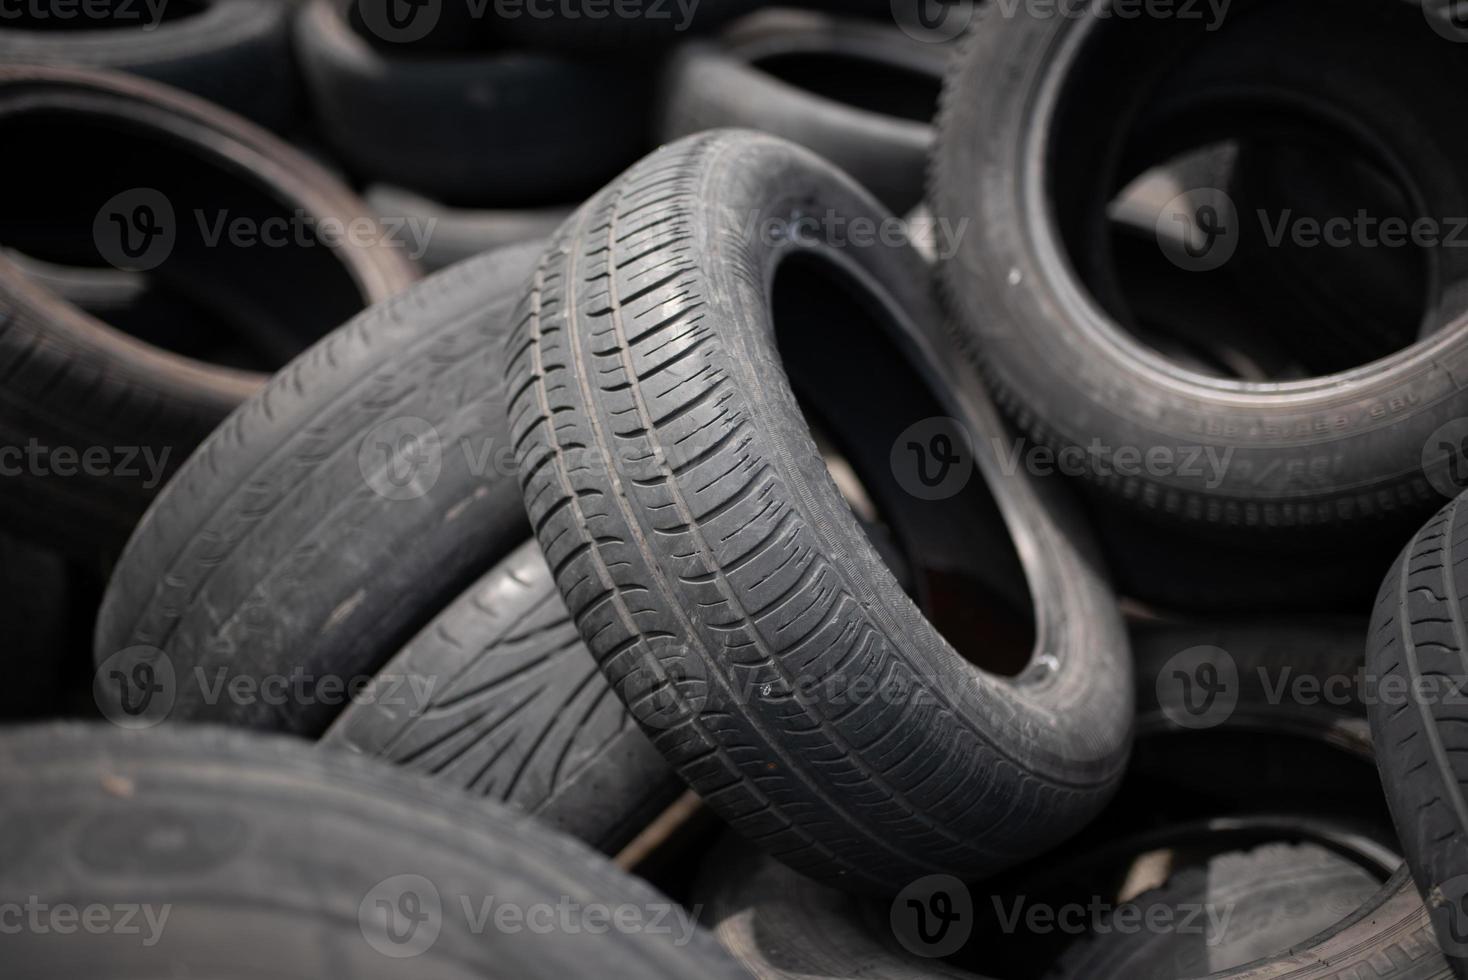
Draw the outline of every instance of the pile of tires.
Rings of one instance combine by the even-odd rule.
[[[391,976],[879,978],[1468,978],[1468,570],[1468,388],[1468,140],[1433,106],[1468,74],[1468,33],[1447,5],[1386,0],[1245,0],[1216,4],[585,0],[193,0],[185,7],[36,0],[0,27],[0,284],[0,613],[15,669],[0,704],[0,958],[18,976]]]

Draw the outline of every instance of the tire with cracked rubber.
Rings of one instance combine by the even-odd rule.
[[[841,248],[802,236],[754,236],[750,227],[828,211],[850,221],[886,216],[869,194],[809,151],[779,139],[741,131],[715,131],[673,143],[647,158],[583,207],[557,235],[533,276],[509,352],[512,434],[529,514],[567,606],[619,695],[687,781],[735,828],[799,870],[852,888],[885,891],[936,869],[979,876],[1044,849],[1075,832],[1103,805],[1126,763],[1131,723],[1130,662],[1115,603],[1088,556],[1087,535],[1049,485],[1002,472],[992,449],[1003,431],[979,387],[948,352],[921,258],[908,247]],[[793,389],[804,384],[808,401],[864,390],[858,371],[880,370],[895,410],[884,411],[883,466],[902,426],[943,415],[952,423],[945,456],[967,431],[974,477],[952,496],[903,503],[910,512],[946,515],[946,537],[961,539],[976,499],[1001,511],[1034,596],[1034,643],[1008,678],[967,663],[896,583],[827,469]],[[771,302],[806,315],[777,351]],[[852,422],[862,408],[853,396],[826,423]]]
[[[507,471],[501,350],[521,288],[539,253],[539,243],[490,253],[441,272],[351,320],[290,364],[212,433],[150,507],[117,564],[102,605],[94,647],[95,660],[126,679],[139,670],[174,679],[173,690],[156,705],[157,718],[207,720],[319,736],[345,704],[345,691],[366,680],[444,608],[529,536],[515,478]],[[244,685],[250,696],[237,697],[229,684]],[[108,697],[120,700],[130,693],[119,685]]]
[[[401,977],[409,961],[412,975],[430,980],[476,977],[553,978],[580,975],[591,961],[605,977],[674,980],[700,975],[732,980],[741,972],[680,906],[577,843],[505,808],[486,805],[383,764],[313,748],[297,740],[201,726],[141,733],[72,724],[16,728],[0,736],[0,818],[7,827],[0,881],[7,893],[27,895],[54,908],[112,909],[115,929],[84,929],[23,929],[6,938],[8,972],[24,977],[181,975],[226,978],[331,974],[358,977]],[[485,929],[476,909],[518,908],[514,926]]]
[[[1429,908],[1437,937],[1458,978],[1468,977],[1468,810],[1463,803],[1468,777],[1468,714],[1463,697],[1468,680],[1468,645],[1465,641],[1464,578],[1459,572],[1464,554],[1468,554],[1468,503],[1462,495],[1442,509],[1413,536],[1381,584],[1366,650],[1368,672],[1379,686],[1380,695],[1370,706],[1371,729],[1378,746],[1378,767],[1413,876]]]
[[[570,618],[536,543],[529,540],[439,614],[383,668],[377,677],[414,700],[379,698],[350,705],[322,737],[322,743],[389,760],[458,786],[474,795],[499,800],[609,854],[625,844],[682,791],[683,785],[610,690]]]

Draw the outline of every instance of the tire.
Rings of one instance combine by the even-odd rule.
[[[229,978],[300,975],[320,962],[353,977],[400,977],[410,956],[412,975],[427,978],[502,977],[547,978],[574,975],[593,959],[605,976],[623,978],[734,977],[740,975],[718,947],[672,902],[580,845],[502,808],[485,805],[383,765],[310,748],[301,742],[204,727],[131,734],[100,726],[50,725],[13,730],[0,739],[7,857],[0,875],[6,889],[54,908],[103,906],[133,925],[95,932],[60,928],[21,929],[7,939],[7,962],[27,977],[181,975]],[[548,918],[530,910],[548,905],[551,928],[529,928],[529,917],[475,921],[482,908],[516,907],[542,925]],[[643,928],[597,923],[596,904]]]
[[[310,0],[300,12],[296,45],[323,135],[347,168],[366,181],[400,185],[452,205],[470,207],[554,205],[584,197],[637,158],[651,143],[646,109],[652,80],[631,66],[569,60],[548,54],[512,51],[477,55],[453,54],[395,58],[370,46],[349,24],[332,0]]]
[[[1071,513],[1023,476],[1004,478],[987,450],[1003,435],[981,392],[944,351],[921,257],[908,248],[840,248],[817,233],[761,237],[750,232],[764,220],[827,212],[845,221],[884,219],[886,213],[854,183],[801,147],[757,134],[718,130],[663,147],[594,198],[559,232],[534,275],[510,355],[511,425],[528,511],[567,605],[615,690],[684,778],[736,829],[801,871],[851,887],[885,892],[934,869],[977,876],[1045,848],[1074,832],[1105,802],[1126,760],[1130,724],[1129,661],[1116,610]],[[960,493],[926,503],[909,496],[904,509],[930,524],[916,557],[988,527],[991,491],[1024,561],[1041,657],[1024,647],[1014,678],[1003,680],[964,661],[899,587],[829,474],[791,386],[859,423],[890,479],[892,435],[915,416],[948,416],[976,447],[978,475]],[[789,258],[778,299],[812,326],[785,337],[786,364],[773,343],[770,309],[775,268]],[[878,369],[885,371],[884,401],[855,386],[827,386],[821,379]],[[813,324],[850,320],[850,336],[834,348]],[[891,433],[867,428],[872,404]],[[903,736],[877,746],[875,732]]]
[[[947,81],[934,158],[930,199],[936,216],[968,216],[973,229],[939,275],[964,342],[980,352],[995,396],[1036,439],[1058,447],[1085,447],[1085,476],[1142,513],[1217,531],[1253,534],[1382,518],[1409,519],[1437,498],[1430,481],[1448,478],[1448,458],[1426,449],[1430,434],[1468,407],[1457,380],[1468,352],[1468,334],[1457,324],[1379,361],[1338,374],[1262,387],[1206,378],[1168,363],[1123,333],[1085,290],[1097,275],[1073,273],[1065,255],[1084,265],[1104,262],[1103,222],[1094,221],[1114,180],[1139,165],[1116,140],[1142,113],[1136,106],[1155,92],[1177,97],[1180,116],[1214,130],[1248,116],[1237,104],[1188,116],[1203,96],[1170,80],[1207,76],[1230,49],[1222,43],[1237,23],[1272,25],[1275,14],[1309,26],[1311,43],[1287,59],[1278,56],[1278,35],[1258,31],[1232,68],[1236,79],[1255,72],[1271,100],[1295,87],[1308,102],[1344,59],[1357,78],[1362,43],[1393,54],[1393,63],[1413,66],[1391,77],[1396,107],[1359,105],[1388,130],[1376,134],[1341,108],[1352,89],[1330,93],[1324,112],[1335,126],[1360,126],[1373,152],[1397,154],[1412,163],[1411,177],[1433,183],[1423,199],[1459,209],[1464,198],[1457,133],[1421,127],[1399,99],[1457,63],[1422,26],[1412,4],[1378,3],[1319,32],[1314,11],[1291,5],[1247,5],[1215,34],[1176,19],[1154,19],[1109,48],[1103,43],[1108,26],[1099,18],[1004,18],[982,10]],[[1196,450],[1230,454],[1219,482],[1182,470],[1181,461]],[[1173,464],[1143,466],[1130,455],[1168,453]],[[1191,75],[1187,65],[1215,49],[1221,53]],[[1087,85],[1098,65],[1107,72],[1105,85]],[[1099,104],[1058,101],[1080,91]],[[1183,149],[1198,131],[1174,134]],[[1093,37],[1082,68],[1076,52]],[[1072,224],[1059,226],[1050,215],[1072,215]]]
[[[1383,581],[1373,614],[1366,652],[1368,673],[1380,684],[1381,696],[1370,705],[1371,731],[1380,749],[1378,759],[1381,776],[1412,875],[1429,906],[1437,939],[1459,979],[1468,975],[1468,851],[1464,836],[1468,818],[1463,803],[1463,784],[1468,781],[1462,738],[1465,664],[1463,593],[1457,583],[1456,566],[1465,549],[1461,496],[1442,509],[1412,537]]]
[[[414,257],[427,271],[436,271],[486,251],[521,243],[547,240],[574,210],[571,206],[524,209],[484,210],[450,208],[401,189],[385,185],[367,188],[365,198],[385,222],[402,222],[405,226],[421,229],[422,251]]]
[[[540,250],[534,244],[490,254],[444,271],[348,322],[278,374],[203,443],[143,518],[115,569],[102,605],[94,648],[100,676],[138,677],[140,671],[174,679],[170,692],[144,704],[149,720],[205,720],[319,736],[344,706],[350,687],[366,681],[450,602],[529,536],[516,484],[494,455],[506,446],[500,351],[518,293]],[[105,685],[104,710],[115,714],[143,692]],[[242,696],[215,683],[245,685]]]
[[[603,851],[613,854],[681,793],[682,784],[614,696],[571,621],[535,541],[521,546],[442,612],[382,668],[379,678],[436,681],[429,700],[413,703],[408,711],[383,699],[351,704],[324,734],[322,743],[384,758],[457,785],[474,795],[501,801]]]
[[[717,40],[684,46],[671,59],[662,79],[659,129],[663,141],[718,127],[746,127],[789,139],[811,149],[854,177],[895,213],[904,214],[921,202],[932,129],[948,48],[915,40],[894,26],[811,12],[777,10],[755,14],[730,26]]]
[[[107,25],[88,30],[50,30],[15,27],[0,30],[0,63],[83,67],[118,71],[143,77],[177,88],[240,114],[272,129],[282,130],[296,119],[300,106],[297,77],[290,47],[290,17],[294,9],[293,0],[202,0],[199,12],[155,22],[144,3],[109,4]],[[128,26],[128,15],[148,21],[147,26]],[[16,8],[26,12],[37,7]]]
[[[709,907],[709,925],[730,952],[759,980],[789,980],[810,976],[858,976],[875,980],[949,980],[976,975],[904,950],[889,907],[869,904],[804,877],[768,859],[751,859],[746,848],[724,847],[707,864],[694,896]],[[1276,750],[1283,735],[1331,746],[1340,754],[1370,761],[1373,752],[1360,699],[1314,705],[1293,704],[1272,695],[1270,687],[1256,681],[1258,666],[1290,667],[1296,675],[1324,679],[1360,671],[1360,655],[1342,644],[1348,624],[1196,626],[1134,625],[1138,752],[1149,740],[1168,739],[1191,730],[1174,722],[1178,688],[1156,683],[1176,654],[1193,646],[1214,646],[1231,652],[1240,682],[1236,707],[1217,721],[1217,730],[1229,734],[1261,733],[1267,750]],[[1405,868],[1401,868],[1339,923],[1271,957],[1207,976],[1212,980],[1441,980],[1452,977],[1433,937],[1427,913]],[[1381,875],[1392,862],[1389,850],[1355,828],[1290,816],[1281,819],[1232,816],[1136,835],[1134,822],[1124,828],[1132,835],[1101,853],[1088,841],[1045,856],[1030,869],[1049,870],[1068,883],[1088,864],[1219,836],[1252,847],[1288,839],[1328,848]],[[1044,876],[1020,877],[1019,891],[1046,896]],[[975,930],[971,942],[992,946],[990,933]],[[1002,885],[993,883],[982,895],[993,896]],[[988,902],[974,895],[975,912]],[[1265,793],[1271,810],[1279,802]]]
[[[82,69],[6,66],[0,69],[0,132],[24,145],[41,129],[49,141],[9,161],[0,191],[0,236],[12,247],[42,261],[77,266],[103,266],[107,255],[104,214],[123,215],[128,194],[151,189],[177,214],[174,222],[155,214],[156,228],[173,230],[173,238],[149,236],[139,258],[152,267],[148,275],[202,289],[249,312],[255,327],[296,352],[359,309],[403,289],[416,275],[403,257],[385,244],[305,248],[227,247],[182,217],[197,207],[209,218],[269,220],[290,215],[347,220],[367,214],[365,203],[270,135],[195,98],[144,80]],[[265,380],[143,344],[82,313],[32,284],[8,262],[0,263],[0,440],[11,466],[32,440],[49,450],[65,449],[79,457],[96,448],[108,452],[110,464],[49,480],[50,466],[33,468],[0,486],[8,528],[95,564],[111,562],[157,488],[204,436]],[[103,132],[116,158],[102,174],[90,154],[67,149]]]
[[[1281,949],[1290,949],[1333,926],[1380,889],[1380,883],[1369,871],[1318,845],[1280,843],[1217,856],[1202,866],[1186,868],[1172,876],[1162,887],[1144,893],[1122,905],[1139,911],[1142,921],[1186,922],[1201,909],[1206,920],[1188,928],[1135,931],[1117,927],[1120,908],[1097,924],[1096,931],[1071,946],[1046,976],[1052,978],[1164,980],[1209,975],[1273,956]]]

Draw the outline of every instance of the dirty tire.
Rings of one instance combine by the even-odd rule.
[[[305,963],[332,964],[331,972],[357,977],[401,977],[409,961],[412,975],[433,980],[470,977],[554,978],[579,975],[594,960],[600,975],[619,978],[737,977],[741,974],[710,936],[695,930],[678,944],[687,915],[666,898],[579,844],[503,807],[485,804],[383,764],[312,748],[304,742],[203,726],[127,734],[105,726],[47,725],[12,730],[0,738],[0,817],[8,828],[0,879],[6,891],[54,904],[144,907],[155,916],[135,915],[132,933],[25,930],[7,938],[7,965],[21,976],[187,975],[232,978],[297,975]],[[618,928],[583,929],[597,904],[647,923],[657,914],[673,934]],[[527,917],[514,932],[475,926],[473,916],[492,895],[495,905],[518,905]],[[534,906],[550,906],[552,929],[527,929]],[[555,928],[558,901],[570,910],[567,928]]]
[[[637,726],[597,669],[561,599],[536,542],[521,546],[442,612],[382,668],[379,679],[389,678],[393,689],[412,699],[405,705],[384,699],[351,705],[323,736],[322,742],[393,761],[458,786],[473,795],[505,803],[603,851],[614,853],[681,792],[684,786]],[[435,682],[423,701],[411,685],[425,678]]]
[[[440,610],[529,536],[515,480],[498,459],[507,458],[501,352],[516,299],[540,249],[532,244],[488,254],[440,273],[346,323],[288,366],[209,437],[145,515],[113,573],[100,614],[94,648],[96,660],[129,676],[142,664],[171,667],[178,688],[168,716],[319,735],[345,704],[340,685],[366,681]],[[237,684],[278,685],[241,698],[213,686],[222,678]],[[282,696],[279,678],[299,678]]]
[[[865,191],[808,151],[778,139],[740,131],[716,131],[676,142],[647,158],[587,204],[558,234],[533,277],[510,348],[511,424],[528,512],[568,608],[617,692],[684,778],[738,831],[804,872],[852,887],[886,892],[933,870],[979,875],[1038,852],[1077,830],[1104,804],[1126,760],[1131,723],[1130,664],[1113,599],[1087,559],[1085,532],[1026,476],[1005,477],[988,451],[1002,430],[980,390],[945,351],[920,256],[905,247],[842,250],[785,236],[772,243],[750,235],[750,219],[825,212],[880,221],[884,213]],[[887,340],[980,448],[976,461],[1027,561],[1039,644],[1020,676],[1002,680],[963,661],[900,589],[827,472],[774,349],[767,294],[776,265],[789,261],[809,275],[831,276],[877,311]]]
[[[1381,686],[1381,696],[1370,704],[1371,728],[1378,747],[1378,764],[1392,814],[1413,876],[1431,912],[1438,940],[1458,977],[1468,976],[1468,810],[1464,803],[1464,788],[1468,781],[1468,709],[1464,708],[1465,679],[1468,675],[1468,644],[1465,640],[1464,588],[1459,575],[1468,529],[1462,495],[1442,509],[1413,536],[1383,581],[1374,612],[1366,651],[1368,672]]]

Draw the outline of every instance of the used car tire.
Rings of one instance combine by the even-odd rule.
[[[152,708],[154,718],[206,720],[320,736],[346,702],[346,685],[367,680],[442,609],[529,536],[515,479],[504,470],[507,456],[501,349],[521,286],[539,254],[539,244],[493,252],[442,272],[344,324],[278,374],[203,443],[146,513],[114,570],[100,613],[94,649],[96,662],[127,680],[141,671],[174,678],[173,689]],[[105,711],[130,695],[124,687],[109,687]],[[298,677],[304,687],[277,692],[264,685]],[[239,698],[220,683],[250,685],[255,696]]]
[[[1468,751],[1464,742],[1468,662],[1464,638],[1463,592],[1456,573],[1467,546],[1462,495],[1443,508],[1411,538],[1384,579],[1373,614],[1366,652],[1368,671],[1380,687],[1381,695],[1370,704],[1371,729],[1378,746],[1378,766],[1411,872],[1430,911],[1437,938],[1457,977],[1468,976],[1468,810],[1464,805],[1464,784],[1468,782]]]
[[[375,48],[353,29],[337,0],[309,0],[299,14],[297,49],[325,139],[357,178],[402,186],[453,205],[469,207],[555,205],[591,192],[644,152],[651,141],[646,107],[652,80],[634,66],[579,61],[531,51],[426,54],[408,57]]]
[[[0,241],[42,261],[81,266],[143,262],[153,275],[170,277],[238,299],[258,328],[297,351],[364,306],[390,296],[416,278],[410,263],[384,243],[297,247],[266,248],[215,240],[189,216],[193,208],[220,222],[335,218],[368,220],[366,205],[340,184],[266,132],[201,100],[142,79],[79,68],[0,67],[0,135],[33,148],[8,160],[0,190]],[[0,444],[23,451],[29,441],[82,456],[99,447],[112,455],[104,473],[95,463],[65,479],[49,479],[34,469],[0,483],[9,528],[93,562],[112,560],[159,484],[221,419],[265,380],[262,375],[226,369],[141,343],[84,314],[32,283],[10,263],[0,259],[0,374]],[[102,172],[84,152],[68,152],[68,140],[106,132],[118,157]],[[140,252],[113,251],[114,215]],[[140,240],[125,222],[146,213],[151,224]],[[145,472],[138,457],[152,452],[159,472]]]
[[[290,20],[295,8],[293,0],[197,0],[182,16],[170,17],[165,4],[163,20],[151,23],[149,6],[141,2],[108,4],[108,17],[90,29],[47,30],[34,16],[40,5],[17,5],[20,20],[8,18],[0,31],[0,63],[73,66],[119,71],[151,79],[194,94],[278,131],[293,122],[299,110],[298,80],[290,46]]]
[[[659,131],[664,142],[709,128],[736,127],[755,129],[799,143],[831,161],[862,184],[895,213],[904,214],[921,201],[937,103],[948,52],[947,46],[925,43],[888,24],[806,11],[773,10],[757,13],[731,25],[715,39],[683,46],[671,58],[661,81]]]
[[[323,735],[321,742],[384,758],[458,785],[474,795],[497,799],[605,852],[615,853],[681,793],[683,785],[610,690],[570,619],[536,543],[529,540],[434,618],[378,674],[400,688],[430,679],[434,686],[420,702],[377,698],[351,704]]]
[[[592,53],[665,47],[688,35],[707,33],[738,16],[756,8],[765,0],[642,0],[632,5],[603,5],[594,0],[567,0],[555,3],[530,0],[495,20],[490,26],[493,35],[534,48]]]
[[[1447,474],[1448,456],[1423,450],[1434,430],[1468,411],[1460,383],[1468,342],[1462,319],[1402,351],[1339,374],[1259,387],[1202,376],[1165,361],[1120,331],[1072,270],[1100,250],[1065,246],[1055,214],[1066,212],[1087,223],[1126,149],[1116,145],[1115,105],[1132,122],[1143,95],[1158,90],[1184,104],[1193,93],[1161,84],[1229,32],[1235,21],[1285,10],[1289,5],[1253,4],[1231,11],[1229,23],[1201,44],[1205,25],[1153,18],[1124,33],[1129,44],[1108,46],[1093,40],[1120,23],[1104,17],[1002,18],[992,7],[981,10],[947,81],[935,152],[930,200],[935,215],[967,215],[974,222],[952,261],[940,264],[940,278],[960,333],[979,354],[996,397],[1036,439],[1069,450],[1101,444],[1088,454],[1088,478],[1147,514],[1223,531],[1255,532],[1414,515],[1436,499],[1430,481]],[[1332,22],[1359,32],[1354,46],[1335,43],[1332,56],[1392,37],[1391,51],[1423,82],[1454,54],[1422,28],[1421,11],[1409,3],[1348,3]],[[1392,149],[1420,164],[1412,174],[1438,184],[1433,201],[1463,202],[1455,130],[1438,126],[1424,138],[1411,109],[1384,117],[1415,139]],[[1143,453],[1177,458],[1197,446],[1231,452],[1231,461],[1217,485],[1139,460]],[[1290,58],[1278,58],[1277,37],[1261,43],[1248,64],[1307,82],[1315,68],[1307,45]],[[1290,8],[1311,31],[1322,26],[1315,7]],[[1085,84],[1098,64],[1116,69],[1102,86]],[[1084,178],[1058,172],[1057,160],[1088,171]],[[1228,117],[1199,112],[1199,127]],[[1105,102],[1080,106],[1081,90]],[[1398,92],[1420,91],[1397,78]]]
[[[198,726],[136,734],[99,726],[53,724],[16,729],[0,737],[0,817],[9,829],[0,880],[6,891],[55,908],[112,909],[116,928],[58,928],[23,928],[7,938],[7,964],[20,976],[182,975],[239,978],[327,972],[356,977],[400,977],[409,957],[413,976],[427,978],[503,977],[550,978],[578,975],[592,961],[603,976],[622,978],[738,977],[738,970],[679,906],[575,842],[502,808],[487,806],[385,765],[312,748],[296,740]],[[475,921],[508,905],[521,915],[497,920]]]
[[[763,236],[750,232],[762,219],[785,226],[812,212],[879,221],[886,214],[866,191],[808,151],[777,138],[716,130],[663,147],[608,187],[561,229],[534,274],[509,355],[511,429],[530,518],[573,618],[619,694],[679,773],[737,830],[804,872],[854,888],[888,891],[935,869],[978,876],[1043,849],[1076,831],[1105,803],[1127,757],[1131,714],[1129,657],[1114,601],[1086,554],[1089,542],[1069,511],[1024,474],[1001,474],[991,440],[1003,432],[977,384],[947,357],[922,258],[906,247],[840,248],[818,232]],[[866,390],[831,357],[840,352],[910,399],[885,418],[894,429],[916,416],[945,416],[972,436],[975,489],[995,494],[1031,584],[1037,641],[1008,680],[968,664],[900,588],[826,468],[775,347],[770,291],[778,267],[810,304],[804,329],[781,339],[803,358],[803,381],[846,376],[839,390]],[[913,491],[909,510],[946,514],[949,538],[974,497],[921,501]],[[849,320],[848,336],[820,347],[820,323]]]

